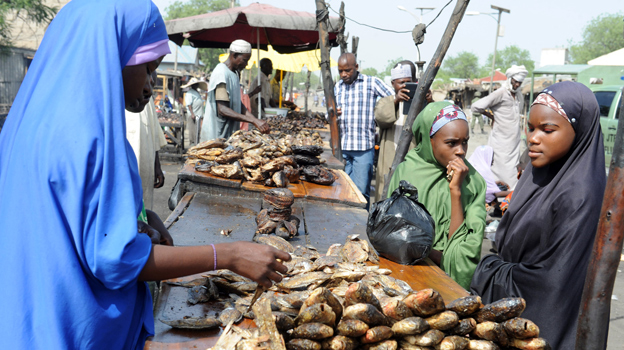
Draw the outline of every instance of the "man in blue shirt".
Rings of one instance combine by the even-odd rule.
[[[373,171],[375,136],[375,130],[374,111],[376,102],[380,98],[393,95],[393,90],[379,79],[359,73],[355,55],[351,53],[346,53],[341,55],[338,61],[338,67],[341,80],[335,85],[334,89],[340,128],[342,153],[345,160],[345,172],[350,176],[357,187],[369,203],[370,195],[370,187]]]

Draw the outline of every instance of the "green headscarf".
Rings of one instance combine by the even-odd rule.
[[[436,116],[445,107],[452,103],[446,102],[435,102],[426,106],[417,117],[413,126],[414,140],[416,147],[407,153],[404,161],[397,168],[390,182],[388,196],[398,187],[400,180],[407,180],[418,189],[419,201],[425,206],[432,216],[436,225],[433,249],[442,251],[441,268],[454,280],[464,288],[468,289],[476,267],[480,259],[486,217],[485,202],[486,184],[484,180],[467,160],[463,160],[470,170],[462,183],[461,198],[465,220],[449,240],[448,236],[451,217],[451,202],[449,184],[446,178],[446,168],[435,160],[429,134]]]

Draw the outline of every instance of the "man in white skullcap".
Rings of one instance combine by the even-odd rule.
[[[240,71],[245,68],[251,56],[251,44],[243,40],[235,40],[230,46],[228,59],[224,62],[217,65],[211,74],[208,89],[204,122],[202,126],[200,142],[220,138],[228,138],[240,128],[240,122],[246,122],[254,125],[261,133],[267,133],[271,130],[266,122],[257,118],[251,114],[241,102]]]
[[[494,150],[494,158],[492,168],[492,172],[497,176],[498,180],[509,184],[510,190],[514,189],[518,180],[516,167],[520,154],[520,114],[523,108],[523,98],[520,91],[520,87],[528,72],[523,65],[519,66],[514,65],[506,71],[507,81],[498,90],[474,103],[471,108],[472,113],[480,113],[491,119],[493,124],[488,143]]]

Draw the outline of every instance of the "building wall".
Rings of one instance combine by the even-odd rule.
[[[562,65],[570,63],[568,49],[564,48],[555,48],[551,49],[542,49],[541,53],[540,62],[540,67],[551,65]]]
[[[12,49],[6,54],[0,54],[0,105],[11,105],[17,93],[26,73],[27,68],[34,54],[34,50],[16,49]]]
[[[48,25],[37,25],[29,21],[25,20],[24,15],[16,15],[8,16],[7,22],[11,24],[11,31],[13,46],[19,48],[23,48],[33,50],[37,50],[40,44],[46,29],[47,29]],[[44,0],[43,3],[48,6],[54,7],[59,10],[70,1],[68,0]]]

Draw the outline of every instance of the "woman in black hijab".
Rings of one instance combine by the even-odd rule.
[[[598,104],[592,92],[581,83],[563,82],[552,85],[538,95],[530,111],[527,139],[531,163],[522,174],[509,207],[501,221],[496,234],[496,242],[499,255],[488,255],[481,260],[472,279],[471,290],[482,297],[484,304],[506,297],[523,297],[527,304],[523,317],[533,320],[540,328],[541,334],[555,349],[574,349],[578,313],[589,259],[594,241],[606,182],[603,139]]]

